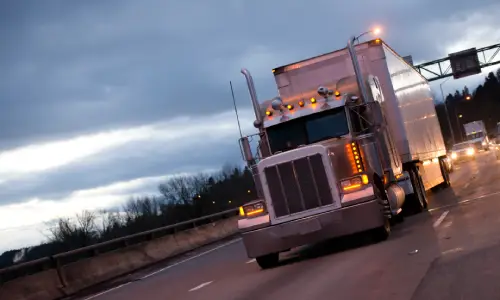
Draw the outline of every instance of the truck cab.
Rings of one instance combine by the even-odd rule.
[[[485,127],[484,122],[480,120],[481,121],[475,121],[464,124],[464,127],[467,141],[475,146],[479,150],[483,150],[487,151],[490,150],[490,142]]]

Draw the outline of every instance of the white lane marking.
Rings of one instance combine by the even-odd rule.
[[[246,264],[252,263],[256,261],[255,257],[254,259],[252,259],[246,262]]]
[[[470,182],[466,182],[468,183],[464,184],[463,189],[466,189],[470,184]]]
[[[214,248],[201,253],[183,260],[163,268],[151,273],[140,278],[142,280],[171,268],[175,266],[179,265],[210,253],[219,249],[227,246],[237,242],[241,240],[241,237],[237,239],[221,245]]]
[[[208,281],[210,282],[206,282],[199,285],[189,290],[189,292],[195,291],[204,287],[212,283],[214,281]]]
[[[439,218],[434,222],[433,227],[435,228],[439,226],[445,218],[449,212],[450,211],[447,211],[443,212]]]
[[[463,248],[462,247],[458,247],[456,248],[450,249],[443,252],[442,251],[442,255],[444,255],[458,252],[463,251]]]
[[[459,201],[459,202],[452,204],[446,205],[439,207],[428,209],[429,213],[430,212],[441,209],[452,207],[465,203],[480,199],[489,197],[493,196],[498,195],[500,194],[500,190],[499,192],[496,192],[468,199]]]
[[[238,238],[214,248],[201,253],[197,255],[193,256],[181,261],[163,268],[140,278],[140,280],[145,279],[156,274],[173,267],[189,261],[207,254],[217,250],[224,247],[232,244],[237,242],[241,240],[241,238]],[[129,282],[124,284],[123,284],[104,291],[100,293],[96,294],[84,299],[85,300],[90,300],[98,297],[123,287],[133,282]]]
[[[96,294],[84,299],[84,300],[88,300],[93,299],[108,293],[112,291],[123,287],[131,283],[132,282],[128,282],[110,289],[107,290],[100,293]]]

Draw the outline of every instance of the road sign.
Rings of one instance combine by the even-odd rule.
[[[478,56],[476,48],[472,48],[458,52],[449,54],[449,58],[452,71],[454,79],[461,78],[481,73],[481,67]]]

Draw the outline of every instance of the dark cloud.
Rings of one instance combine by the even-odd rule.
[[[240,91],[243,83],[239,71],[242,53],[259,45],[274,53],[277,60],[266,66],[268,72],[273,66],[289,62],[288,58],[299,59],[342,47],[350,34],[360,32],[377,22],[387,28],[388,39],[399,51],[428,59],[443,55],[437,52],[442,43],[456,39],[456,35],[442,36],[440,32],[425,32],[425,23],[447,19],[450,14],[468,13],[480,5],[466,1],[453,1],[453,6],[428,1],[378,1],[347,4],[339,1],[319,1],[296,4],[280,1],[225,1],[213,4],[203,1],[189,5],[164,1],[144,1],[140,3],[130,1],[89,1],[81,2],[55,1],[21,1],[2,2],[2,25],[8,29],[2,32],[2,40],[12,41],[2,48],[1,64],[4,81],[0,85],[1,105],[10,109],[0,111],[0,145],[5,147],[78,133],[166,119],[175,114],[207,114],[228,107],[227,79],[232,77]],[[262,94],[271,97],[275,90],[270,75],[257,82]],[[495,1],[482,1],[484,6]],[[220,65],[212,65],[219,59]]]
[[[104,130],[152,123],[182,115],[201,116],[232,109],[228,80],[233,80],[239,108],[248,108],[250,104],[244,80],[239,71],[241,67],[248,67],[254,75],[259,96],[265,98],[274,97],[276,90],[270,71],[273,67],[344,47],[350,35],[361,32],[377,23],[384,28],[386,40],[402,55],[412,54],[415,60],[431,60],[445,56],[445,46],[460,39],[462,33],[446,24],[458,24],[476,11],[496,8],[497,0],[473,2],[463,0],[447,1],[414,0],[402,1],[332,1],[322,0],[292,3],[288,1],[245,1],[241,0],[184,2],[180,1],[55,1],[3,1],[0,5],[0,37],[2,41],[0,48],[0,106],[0,149],[9,148]],[[159,175],[188,168],[216,167],[225,161],[239,161],[236,140],[228,140],[197,149],[191,149],[186,153],[164,155],[160,152],[131,159],[116,154],[113,158],[69,166],[11,186],[0,192],[1,201],[17,201],[29,195],[56,197],[67,195],[71,191],[139,177]]]
[[[55,200],[66,197],[74,191],[109,185],[118,181],[127,181],[144,177],[153,177],[186,172],[198,173],[203,170],[219,169],[222,163],[233,163],[242,164],[241,157],[236,141],[236,136],[221,141],[211,142],[204,140],[195,141],[183,147],[176,147],[174,152],[162,148],[168,145],[162,144],[153,145],[158,147],[157,151],[143,153],[143,148],[139,145],[135,144],[110,151],[96,158],[83,160],[79,163],[70,165],[35,175],[28,176],[3,186],[0,190],[0,205],[19,202],[35,195],[40,199]]]

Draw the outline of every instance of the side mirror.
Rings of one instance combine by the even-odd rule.
[[[243,159],[248,162],[253,161],[254,159],[251,149],[250,143],[248,137],[243,137],[239,140],[240,142],[240,150],[242,151]]]

